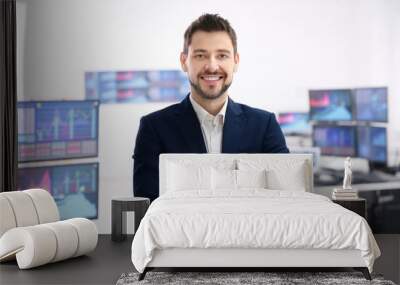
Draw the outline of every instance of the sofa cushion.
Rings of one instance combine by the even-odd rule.
[[[30,226],[38,224],[39,222],[38,216],[33,202],[30,196],[22,191],[14,191],[10,192],[4,192],[0,195],[7,199],[10,204],[13,211],[17,227]]]
[[[14,228],[6,232],[0,239],[0,261],[4,260],[8,260],[16,257],[18,265],[20,269],[27,269],[43,265],[47,263],[60,261],[65,259],[82,255],[94,250],[97,244],[98,238],[98,234],[96,226],[89,220],[82,218],[75,218],[73,219],[51,223],[32,226]]]
[[[30,196],[34,204],[36,212],[38,216],[38,220],[39,224],[49,223],[58,221],[60,218],[58,209],[56,204],[53,198],[49,192],[45,190],[41,189],[30,189],[22,191],[22,192]]]
[[[6,232],[11,229],[16,227],[16,221],[13,210],[9,201],[6,197],[2,195],[4,193],[0,193],[0,237]]]

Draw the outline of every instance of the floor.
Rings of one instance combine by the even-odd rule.
[[[19,270],[15,261],[0,264],[0,285],[34,284],[115,284],[122,273],[135,271],[130,258],[130,249],[133,236],[128,236],[128,239],[122,242],[111,242],[111,235],[99,235],[98,245],[95,251],[87,255],[27,270]],[[383,256],[376,261],[375,272],[383,274],[385,278],[394,281],[395,283],[399,282],[399,267],[398,252],[400,255],[400,241],[397,236],[376,236],[376,238]],[[333,269],[320,271],[347,271],[348,269]],[[272,271],[280,271],[275,269]],[[314,271],[309,269],[307,271]]]
[[[374,268],[374,272],[381,274],[387,279],[392,281],[397,284],[400,284],[400,234],[376,234],[374,236],[376,240],[381,251],[381,256],[375,261]]]
[[[0,285],[17,284],[115,284],[122,273],[135,271],[130,259],[130,249],[133,236],[129,237],[126,241],[118,243],[112,242],[110,235],[99,235],[99,240],[96,250],[86,256],[83,256],[27,270],[19,270],[15,261],[0,264]]]

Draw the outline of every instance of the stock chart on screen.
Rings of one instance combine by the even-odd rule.
[[[388,95],[387,88],[381,87],[383,88],[359,88],[353,90],[355,106],[356,120],[361,121],[384,122],[388,122]]]
[[[357,152],[356,141],[356,131],[355,127],[349,126],[323,126],[319,125],[313,127],[313,145],[320,148],[322,155],[339,156],[356,156]]]
[[[61,220],[77,217],[82,217],[92,219],[96,219],[98,215],[98,172],[99,168],[98,163],[88,163],[86,164],[63,165],[55,166],[20,168],[18,170],[17,186],[19,191],[32,188],[41,188],[47,190],[54,198],[60,213]]]
[[[85,93],[86,99],[94,99],[99,100],[103,103],[137,103],[160,102],[169,102],[180,101],[190,92],[189,83],[185,74],[178,70],[156,70],[152,71],[111,71],[85,72]]]
[[[314,121],[349,121],[353,119],[352,93],[352,89],[338,89],[336,90],[310,90],[309,93],[310,119]]]
[[[308,112],[286,112],[284,113],[279,113],[278,116],[278,121],[284,134],[291,135],[291,134],[296,135],[309,135],[311,132],[311,126],[309,123],[308,119],[309,117]]]
[[[99,101],[87,100],[89,101],[47,101],[25,102],[18,102],[18,158],[19,162],[24,162],[88,157],[93,157],[97,156],[98,150],[98,111]]]
[[[387,135],[386,128],[382,127],[361,126],[357,128],[358,138],[358,156],[364,158],[368,159],[369,161],[376,162],[387,162]]]

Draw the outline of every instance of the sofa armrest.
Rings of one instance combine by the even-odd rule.
[[[47,263],[54,262],[85,254],[95,249],[98,239],[98,234],[96,226],[92,221],[82,218],[77,218],[68,220],[51,223],[32,226],[14,228],[7,231],[0,239],[0,261],[10,260],[16,257],[18,265],[20,269],[26,269],[39,266]]]

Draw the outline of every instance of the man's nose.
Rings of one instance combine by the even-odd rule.
[[[205,69],[206,67],[206,71],[211,72],[215,72],[219,69],[219,65],[217,60],[213,57],[210,57],[207,63]]]

